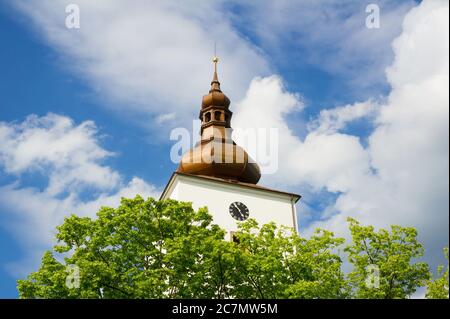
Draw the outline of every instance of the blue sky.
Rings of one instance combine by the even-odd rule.
[[[448,242],[448,177],[448,141],[448,1],[379,1],[381,26],[378,30],[365,27],[367,1],[262,1],[258,6],[239,1],[206,3],[194,2],[177,6],[170,2],[135,1],[131,6],[120,0],[93,4],[88,1],[0,1],[0,253],[0,297],[16,298],[15,281],[37,268],[42,251],[51,247],[54,227],[70,212],[91,216],[101,204],[116,204],[121,195],[130,196],[136,193],[157,196],[176,167],[169,155],[173,143],[168,136],[174,127],[188,127],[197,115],[202,95],[207,93],[212,70],[210,59],[216,41],[221,60],[219,71],[223,91],[232,99],[233,127],[250,125],[246,114],[256,114],[253,125],[280,128],[280,156],[283,160],[277,173],[263,177],[261,184],[303,194],[303,199],[298,207],[301,231],[307,234],[316,227],[325,227],[345,236],[345,217],[352,216],[381,228],[393,223],[418,227],[427,250],[426,259],[435,266],[440,260],[440,251]],[[68,3],[79,3],[81,22],[80,29],[67,29],[64,24],[65,8]]]

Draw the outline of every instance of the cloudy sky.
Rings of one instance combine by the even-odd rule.
[[[302,194],[304,199],[297,205],[301,233],[306,235],[317,227],[324,227],[346,237],[346,218],[350,216],[378,227],[394,224],[417,227],[426,249],[426,260],[434,266],[441,261],[441,249],[448,244],[449,226],[449,5],[447,0],[397,1],[304,0],[300,1],[197,1],[51,0],[0,0],[0,297],[16,297],[15,281],[38,267],[42,252],[52,246],[55,227],[70,213],[92,217],[101,205],[117,205],[121,198],[135,195],[158,196],[177,164],[170,160],[170,131],[177,127],[191,128],[193,119],[197,117],[202,95],[207,93],[212,73],[211,59],[215,41],[220,58],[219,75],[223,89],[232,101],[233,127],[279,128],[279,168],[274,174],[265,174],[259,184]],[[366,6],[373,2],[380,8],[380,28],[366,28]],[[66,6],[76,3],[80,10],[80,28],[66,28]]]

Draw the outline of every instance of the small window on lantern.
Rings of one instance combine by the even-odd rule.
[[[232,231],[230,232],[230,236],[231,242],[232,242],[236,244],[239,244],[240,243],[239,236],[239,232]]]
[[[223,112],[219,111],[215,111],[214,116],[214,117],[216,121],[220,121],[221,119],[221,113]]]
[[[209,112],[205,114],[205,121],[206,123],[211,121],[211,113]]]

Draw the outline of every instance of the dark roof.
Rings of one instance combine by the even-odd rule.
[[[175,175],[186,176],[201,179],[207,180],[211,180],[227,184],[237,185],[253,189],[272,192],[293,197],[297,200],[294,201],[297,202],[301,197],[301,195],[293,193],[286,192],[272,189],[249,183],[246,183],[234,180],[229,180],[217,177],[201,175],[187,174],[189,173],[174,172],[171,177],[169,181],[172,180]],[[160,200],[166,191],[169,185],[168,182],[160,197]]]

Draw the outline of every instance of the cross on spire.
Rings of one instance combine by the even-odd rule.
[[[219,57],[216,54],[216,44],[214,44],[214,55],[212,59],[212,61],[214,64],[214,71],[213,78],[211,84],[211,88],[210,92],[213,91],[219,91],[220,93],[220,83],[218,79],[217,70],[217,65],[219,61]]]
[[[217,82],[219,84],[217,73],[217,65],[219,61],[219,58],[216,53],[216,42],[214,42],[214,55],[212,59],[212,61],[214,64],[214,74],[213,78],[212,83]]]

